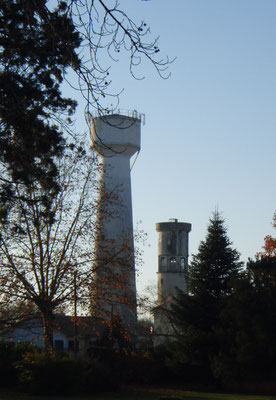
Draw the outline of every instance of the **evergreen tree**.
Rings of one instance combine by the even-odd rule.
[[[57,7],[51,11],[46,6],[47,0],[1,0],[0,5],[0,134],[1,201],[5,204],[9,201],[14,193],[16,183],[28,184],[37,181],[44,187],[45,192],[58,189],[55,180],[57,173],[57,169],[54,157],[61,155],[63,150],[63,137],[62,126],[74,111],[77,103],[73,100],[62,96],[61,89],[65,70],[69,67],[78,68],[79,60],[76,51],[81,42],[79,35],[76,31],[71,17],[67,13],[63,2],[58,2]]]
[[[218,212],[214,212],[207,229],[206,239],[200,243],[197,255],[193,255],[193,259],[190,265],[189,274],[189,290],[191,294],[198,296],[203,295],[207,295],[218,299],[225,295],[229,294],[232,290],[231,285],[231,279],[237,277],[242,268],[242,264],[239,260],[239,253],[231,247],[232,244],[227,235],[227,231],[224,225],[224,221]]]
[[[177,333],[174,348],[175,358],[180,364],[195,368],[203,380],[209,381],[214,374],[213,367],[213,361],[216,355],[220,352],[221,344],[221,333],[220,316],[226,300],[232,292],[231,280],[238,277],[243,264],[239,261],[239,253],[231,247],[231,243],[228,237],[224,222],[219,213],[215,212],[210,220],[205,241],[201,241],[198,253],[194,255],[189,270],[189,276],[188,281],[190,294],[186,294],[179,291],[171,308],[170,317]]]

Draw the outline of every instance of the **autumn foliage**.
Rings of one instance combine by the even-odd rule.
[[[256,254],[258,255],[255,255],[259,258],[260,256],[261,258],[266,257],[276,257],[276,237],[272,237],[271,235],[267,235],[264,239],[264,244],[263,249],[265,250]],[[274,213],[272,224],[275,230],[276,228],[276,210]]]

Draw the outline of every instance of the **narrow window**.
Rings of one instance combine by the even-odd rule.
[[[165,257],[161,257],[161,267],[165,267],[166,265],[166,261]]]
[[[175,269],[176,265],[176,258],[175,257],[171,257],[170,260],[170,267],[171,269]]]
[[[180,265],[181,271],[184,271],[185,267],[185,259],[183,256],[180,260]]]

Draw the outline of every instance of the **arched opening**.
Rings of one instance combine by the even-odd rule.
[[[180,262],[180,267],[181,271],[184,271],[185,269],[185,258],[183,257],[181,257]]]
[[[176,258],[175,257],[171,257],[170,260],[170,269],[172,270],[176,269]]]

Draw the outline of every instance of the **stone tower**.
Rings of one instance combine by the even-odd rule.
[[[126,325],[133,325],[137,319],[136,304],[136,287],[134,258],[133,227],[130,168],[130,158],[140,150],[140,142],[141,120],[144,116],[134,111],[132,112],[112,114],[91,118],[91,147],[100,157],[102,167],[99,185],[99,205],[97,213],[97,223],[98,229],[95,242],[94,285],[93,296],[97,301],[97,315],[109,320],[116,316]],[[108,195],[113,198],[110,203],[107,199]]]
[[[162,344],[173,339],[175,333],[168,317],[172,296],[176,294],[176,287],[187,293],[187,277],[188,255],[188,235],[191,230],[191,223],[180,222],[176,219],[170,219],[169,222],[156,223],[156,229],[158,233],[158,261],[157,294],[157,307],[153,309],[154,317],[154,346]]]
[[[187,289],[187,285],[186,280],[187,276],[188,254],[188,236],[191,229],[191,224],[189,223],[180,222],[176,219],[170,219],[169,222],[156,223],[156,229],[158,233],[158,267],[157,290],[157,300],[158,304],[161,304],[171,296],[175,295],[176,291],[175,288],[177,287],[186,293]]]

